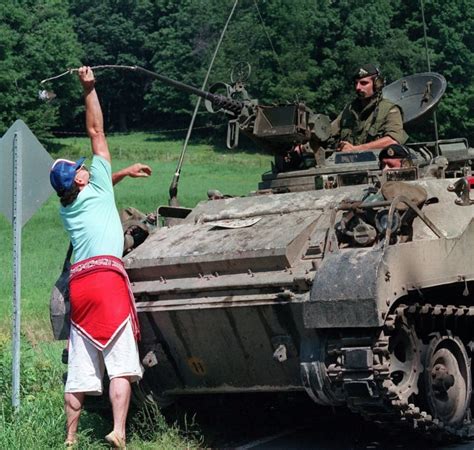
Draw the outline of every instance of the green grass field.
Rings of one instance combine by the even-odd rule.
[[[52,341],[49,320],[49,300],[51,289],[60,272],[68,243],[59,218],[57,197],[53,195],[22,229],[22,286],[21,305],[22,327],[21,411],[14,415],[10,408],[11,372],[10,336],[12,303],[12,228],[5,218],[0,218],[1,253],[0,260],[0,449],[35,448],[61,448],[63,440],[64,420],[62,409],[62,374],[66,368],[59,362],[64,343]],[[256,189],[261,174],[270,168],[270,156],[250,152],[232,151],[206,144],[189,145],[181,175],[178,198],[182,206],[190,207],[207,198],[207,189],[217,189],[224,193],[239,196]],[[126,179],[116,186],[116,202],[118,208],[133,206],[144,212],[154,211],[158,206],[168,203],[168,191],[182,146],[182,141],[172,141],[158,135],[141,133],[108,137],[113,161],[113,171],[139,161],[152,166],[153,176],[147,179]],[[131,424],[130,448],[180,448],[200,445],[194,434],[168,425],[158,416],[151,425],[140,419]],[[109,430],[110,424],[98,415],[87,413],[81,422],[81,448],[103,448],[102,438]],[[90,155],[90,146],[87,138],[56,139],[44,145],[54,158],[63,157],[72,159]]]

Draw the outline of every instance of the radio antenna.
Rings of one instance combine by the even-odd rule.
[[[428,72],[431,72],[431,66],[429,52],[427,34],[427,27],[425,18],[424,7],[424,0],[420,0],[423,28],[425,48],[425,55],[427,64]],[[433,111],[433,117],[435,137],[435,155],[438,156],[439,154],[439,142],[438,144],[439,138],[438,131],[437,116],[436,111]]]
[[[178,206],[177,193],[178,195],[178,184],[182,166],[188,143],[191,135],[195,120],[201,101],[201,97],[198,97],[190,123],[177,166],[169,190],[169,206]],[[222,42],[231,19],[238,4],[238,0],[235,0],[235,2],[223,29],[216,47],[212,58],[202,85],[202,90],[204,90],[207,84],[213,65]]]

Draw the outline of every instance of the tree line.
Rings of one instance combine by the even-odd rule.
[[[441,138],[463,137],[474,138],[474,3],[470,0],[423,0],[428,39],[426,49],[420,3],[408,0],[258,0],[240,0],[230,24],[210,77],[210,84],[219,81],[228,82],[232,67],[238,62],[248,62],[253,70],[247,85],[250,95],[267,104],[301,100],[316,112],[327,114],[333,119],[352,96],[351,76],[356,66],[372,61],[380,66],[387,83],[414,73],[427,71],[427,50],[432,70],[445,76],[448,83],[446,93],[438,109],[439,134]],[[200,87],[217,42],[234,0],[37,0],[13,0],[0,2],[0,131],[4,132],[17,118],[21,118],[41,137],[54,132],[83,130],[81,91],[77,82],[70,74],[41,87],[40,80],[63,72],[68,68],[101,64],[138,65],[195,86]],[[187,127],[196,100],[193,96],[173,89],[154,79],[132,72],[116,70],[96,71],[97,83],[108,131],[156,130]],[[224,123],[222,118],[210,115],[201,107],[196,126]],[[57,97],[45,104],[38,99],[38,90],[53,89]],[[426,126],[414,134],[429,139],[434,137],[430,127]]]

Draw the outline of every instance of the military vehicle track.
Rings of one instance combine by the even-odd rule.
[[[474,434],[470,408],[471,380],[471,354],[474,350],[469,331],[474,325],[474,307],[447,305],[416,304],[399,306],[386,319],[384,328],[371,347],[374,365],[369,369],[370,374],[360,370],[355,377],[354,364],[349,368],[345,367],[346,358],[336,357],[336,363],[328,366],[328,374],[336,391],[345,392],[348,405],[351,410],[389,430],[411,432],[434,440],[451,441],[472,438]],[[343,346],[331,350],[333,355],[343,355],[360,348],[360,339],[354,341],[352,348],[345,341]],[[433,330],[445,330],[441,334]],[[361,381],[354,381],[358,377]]]

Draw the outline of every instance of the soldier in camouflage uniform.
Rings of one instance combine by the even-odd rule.
[[[408,137],[403,128],[402,112],[400,107],[382,97],[383,79],[378,68],[372,64],[366,64],[358,69],[354,77],[354,88],[358,97],[347,105],[331,125],[331,134],[338,143],[337,148],[342,151],[349,151],[369,149],[380,149],[395,144],[404,144]]]

